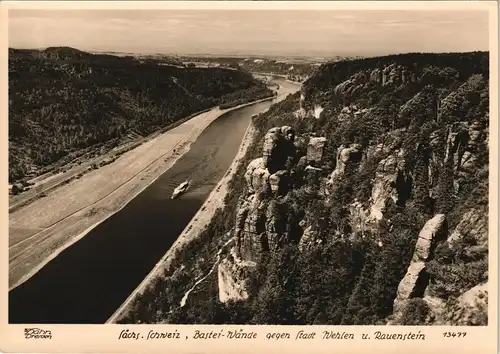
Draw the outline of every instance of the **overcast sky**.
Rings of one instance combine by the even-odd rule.
[[[91,51],[110,51],[134,53],[195,54],[205,53],[219,54],[293,55],[298,56],[369,55],[410,52],[447,52],[488,50],[488,12],[481,11],[361,11],[245,10],[26,10],[9,10],[9,46],[16,48],[44,48],[50,46],[68,46]]]

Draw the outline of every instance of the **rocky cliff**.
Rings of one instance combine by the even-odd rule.
[[[294,307],[304,298],[331,309],[311,309],[301,316],[305,322],[356,324],[378,323],[401,324],[427,323],[478,324],[485,321],[487,300],[488,204],[488,56],[484,53],[443,55],[404,55],[330,64],[324,66],[305,83],[296,104],[299,109],[270,114],[253,122],[261,129],[260,150],[246,167],[245,184],[241,191],[233,235],[236,240],[235,254],[244,261],[263,266],[267,272],[254,296],[240,295],[237,299],[249,301],[257,307],[270,303],[269,284],[276,271],[296,280],[293,290],[274,278],[283,297],[288,292],[297,297]],[[339,255],[339,249],[351,254],[332,260],[334,264],[345,262],[336,269],[321,269],[321,273],[340,280],[349,278],[342,290],[327,288],[334,283],[325,279],[308,286],[332,294],[331,298],[313,295],[303,281],[309,269],[293,270],[294,265],[282,262],[284,258],[291,257],[307,268],[325,267],[331,261],[314,257]],[[341,303],[349,309],[345,315],[335,314]],[[234,293],[242,286],[234,281]],[[272,121],[287,124],[271,126]],[[323,255],[328,248],[333,254]],[[299,323],[297,312],[292,317]],[[221,301],[228,295],[220,293]]]
[[[204,234],[208,235],[197,247],[186,250],[186,264],[193,269],[193,254],[213,254],[226,237],[234,238],[234,247],[222,257],[217,276],[204,284],[204,298],[166,316],[166,322],[199,323],[304,324],[358,325],[381,324],[424,324],[483,325],[487,323],[488,279],[489,91],[488,53],[464,53],[460,54],[409,54],[347,61],[325,64],[304,83],[300,92],[273,106],[267,112],[254,117],[255,139],[237,172],[223,210],[214,219]],[[169,283],[172,288],[185,288],[185,278],[180,275]]]

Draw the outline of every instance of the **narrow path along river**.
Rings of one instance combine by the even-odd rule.
[[[267,101],[254,104],[228,113],[215,120],[192,145],[190,151],[180,158],[175,165],[118,212],[100,224],[80,240],[65,250],[27,281],[9,292],[9,323],[104,323],[151,270],[178,237],[230,166],[253,114],[266,110],[273,102]],[[178,199],[171,200],[173,189],[186,179],[193,181],[188,191]],[[276,79],[280,85],[280,95],[296,91],[298,87],[283,80]]]

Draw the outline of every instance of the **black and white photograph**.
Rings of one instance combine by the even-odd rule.
[[[489,244],[490,220],[490,146],[497,133],[490,137],[490,12],[481,7],[465,9],[301,9],[191,9],[8,9],[8,320],[9,324],[240,325],[401,326],[488,326],[488,282],[491,269]],[[338,326],[328,336],[347,336]]]

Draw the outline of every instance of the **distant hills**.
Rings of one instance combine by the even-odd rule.
[[[272,95],[271,91],[261,82],[256,80],[248,72],[218,68],[187,68],[151,58],[139,59],[130,56],[120,57],[107,54],[93,54],[69,47],[51,47],[43,50],[9,49],[9,180],[12,182],[37,173],[43,168],[70,160],[82,153],[85,149],[103,147],[108,148],[118,144],[132,132],[142,135],[148,135],[190,114],[221,104],[228,105],[242,103]]]

